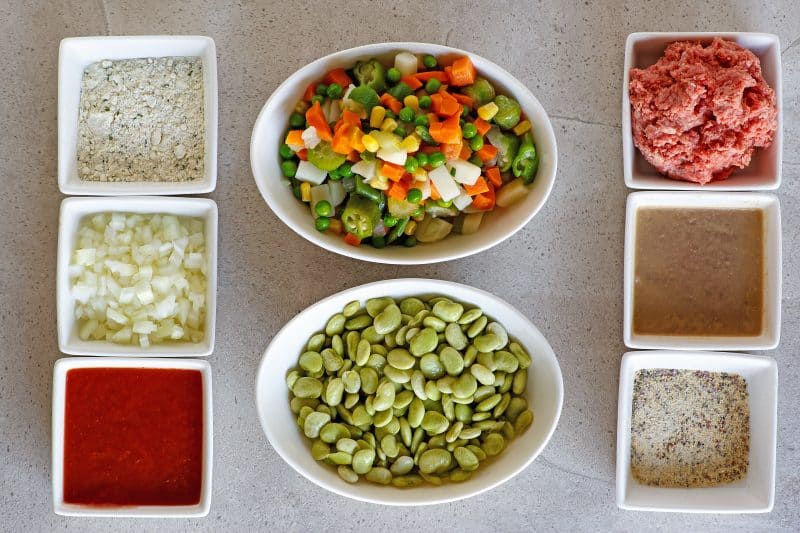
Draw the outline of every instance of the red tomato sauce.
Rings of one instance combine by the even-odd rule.
[[[69,370],[67,374],[64,449],[64,499],[66,503],[96,505],[194,505],[200,502],[202,479],[203,435],[203,385],[201,372],[196,370],[121,368],[85,368]]]

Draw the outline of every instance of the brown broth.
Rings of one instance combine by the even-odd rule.
[[[764,233],[764,215],[761,209],[668,208],[639,208],[636,215],[633,304],[633,333],[648,335],[725,336],[759,336],[763,331]]]

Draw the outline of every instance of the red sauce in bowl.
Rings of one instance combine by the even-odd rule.
[[[80,368],[67,371],[64,449],[64,502],[74,504],[122,506],[145,505],[197,505],[201,495],[203,458],[203,382],[201,372],[196,370],[124,368]]]

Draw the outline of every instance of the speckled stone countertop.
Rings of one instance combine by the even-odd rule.
[[[800,370],[795,358],[800,346],[800,183],[800,6],[799,2],[598,1],[550,2],[224,1],[162,2],[158,0],[30,2],[12,0],[0,3],[0,215],[0,531],[212,530],[216,531],[399,530],[517,531],[522,530],[596,531],[600,530],[787,531],[800,529],[800,402]],[[212,508],[208,517],[196,520],[70,519],[52,512],[50,469],[50,405],[53,362],[59,358],[55,327],[55,259],[60,196],[56,183],[57,55],[63,37],[105,34],[202,34],[216,40],[219,71],[219,182],[214,195],[220,211],[220,253],[216,352],[210,359],[214,375],[215,455]],[[684,515],[623,512],[616,508],[614,494],[617,385],[622,343],[622,268],[625,189],[622,176],[620,105],[625,37],[633,31],[713,31],[768,31],[781,37],[785,144],[781,198],[784,230],[783,324],[781,346],[769,354],[778,359],[780,378],[776,505],[765,515]],[[387,508],[346,500],[308,482],[280,459],[262,433],[256,415],[253,389],[256,366],[271,336],[295,313],[329,294],[367,281],[406,276],[434,277],[466,283],[493,292],[527,314],[549,340],[560,360],[565,382],[565,403],[559,427],[544,453],[516,478],[478,498],[421,509]],[[250,171],[248,146],[253,122],[264,101],[285,77],[312,60],[345,47],[390,40],[428,41],[472,50],[511,71],[535,93],[551,116],[559,145],[559,172],[550,200],[533,220],[510,240],[477,256],[438,265],[403,267],[369,264],[333,255],[298,237],[272,214],[259,195]]]

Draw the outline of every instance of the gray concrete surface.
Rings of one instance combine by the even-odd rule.
[[[800,377],[796,356],[800,343],[800,234],[800,140],[800,4],[792,1],[697,2],[693,1],[468,2],[200,1],[169,4],[158,0],[0,2],[0,409],[0,531],[176,530],[279,531],[332,530],[584,531],[615,530],[771,531],[800,529],[799,491]],[[212,511],[206,519],[169,521],[66,519],[52,513],[50,470],[50,407],[52,366],[58,354],[55,327],[55,257],[60,196],[56,183],[57,46],[63,37],[102,34],[203,34],[216,39],[219,65],[219,184],[213,197],[221,210],[217,345],[214,356],[215,463]],[[624,39],[630,31],[726,30],[775,32],[782,39],[785,122],[784,182],[780,190],[784,224],[783,334],[780,347],[770,353],[779,361],[780,379],[777,500],[774,511],[766,515],[700,516],[622,512],[614,504],[614,468],[617,380],[622,344],[622,269],[624,202],[620,134],[620,99]],[[512,481],[478,498],[424,509],[385,508],[346,500],[316,487],[287,466],[270,447],[257,422],[253,390],[256,365],[271,336],[294,314],[325,295],[366,281],[405,276],[435,277],[467,283],[493,292],[521,309],[541,328],[558,355],[564,373],[566,397],[560,425],[543,455]],[[560,148],[559,174],[551,198],[537,217],[512,239],[478,256],[439,265],[410,267],[372,265],[332,255],[298,237],[275,217],[260,198],[250,173],[248,147],[253,120],[272,90],[293,71],[316,58],[349,46],[389,40],[419,40],[466,48],[499,63],[529,85],[551,115]]]

